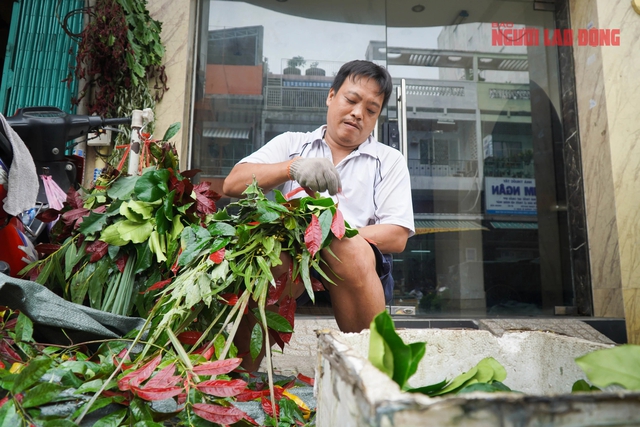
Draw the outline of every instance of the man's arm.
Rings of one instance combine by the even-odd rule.
[[[238,164],[234,167],[224,181],[223,186],[224,195],[241,198],[245,189],[252,183],[255,176],[259,186],[263,189],[265,193],[271,190],[281,184],[289,180],[288,173],[288,167],[291,161],[287,161],[278,163],[270,164],[244,163]]]
[[[379,250],[383,253],[399,253],[403,251],[409,236],[409,230],[406,228],[398,225],[386,224],[376,224],[363,227],[358,230],[360,235],[375,243]]]

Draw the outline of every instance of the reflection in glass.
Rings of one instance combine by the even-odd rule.
[[[405,252],[394,257],[395,305],[414,307],[419,314],[434,316],[552,315],[556,306],[573,305],[573,293],[567,258],[567,222],[565,206],[556,49],[539,45],[505,46],[494,41],[495,31],[502,31],[501,23],[510,23],[512,29],[554,29],[553,12],[531,11],[531,3],[499,0],[441,0],[430,2],[426,10],[412,10],[412,4],[387,0],[307,2],[243,1],[210,1],[198,67],[191,166],[201,170],[200,179],[210,181],[218,193],[223,179],[237,161],[285,131],[311,131],[326,122],[326,99],[333,77],[342,64],[353,59],[368,59],[388,67],[396,86],[406,79],[408,165],[411,175],[417,235],[410,239]],[[383,124],[399,117],[393,99],[379,119],[380,140],[387,143]]]

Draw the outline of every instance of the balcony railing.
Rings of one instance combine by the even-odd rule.
[[[265,86],[266,94],[266,109],[287,109],[310,110],[326,110],[326,100],[329,92],[329,88],[324,88],[302,87],[298,88],[288,87],[277,87]]]
[[[477,161],[473,160],[451,160],[445,164],[434,164],[422,163],[418,160],[409,160],[408,164],[410,175],[415,176],[448,177],[471,177],[475,176],[477,169]]]
[[[485,160],[484,167],[484,175],[490,177],[500,177],[523,178],[534,178],[534,169],[533,162],[513,161],[498,158],[494,159],[489,158]]]

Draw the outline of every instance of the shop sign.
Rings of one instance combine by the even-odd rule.
[[[532,215],[537,215],[535,179],[507,178],[485,177],[486,213],[491,214]]]

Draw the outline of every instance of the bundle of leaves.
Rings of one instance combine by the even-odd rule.
[[[35,343],[32,336],[33,326],[28,317],[0,306],[0,426],[78,426],[87,414],[94,426],[121,426],[142,425],[152,427],[161,427],[168,419],[170,425],[210,425],[206,421],[219,425],[257,425],[258,423],[233,403],[240,402],[254,402],[264,408],[264,425],[306,425],[312,415],[311,411],[296,395],[295,385],[314,383],[311,379],[302,376],[275,383],[273,390],[277,403],[273,406],[268,399],[269,389],[260,381],[248,382],[228,375],[241,363],[239,358],[216,359],[213,353],[219,353],[224,345],[224,339],[217,340],[209,352],[190,354],[185,360],[171,347],[163,349],[142,364],[131,363],[126,350],[132,340],[112,340],[103,343],[97,351],[90,352],[85,344],[63,346]]]
[[[40,248],[52,252],[47,257],[30,266],[32,278],[74,302],[114,313],[146,317],[146,324],[142,331],[133,331],[128,340],[106,342],[97,354],[83,353],[75,344],[72,357],[63,351],[59,356],[106,364],[104,369],[68,366],[79,380],[77,389],[91,394],[73,414],[65,414],[65,420],[77,422],[106,401],[129,405],[112,418],[109,425],[131,424],[148,419],[147,412],[156,420],[154,402],[172,400],[173,414],[190,426],[201,418],[219,424],[231,424],[248,417],[231,403],[236,396],[260,400],[272,425],[282,425],[280,418],[300,420],[302,412],[294,414],[290,396],[279,392],[268,369],[268,400],[263,390],[257,394],[241,394],[251,388],[246,381],[229,378],[227,374],[238,367],[240,362],[233,340],[242,316],[255,316],[257,322],[252,332],[250,352],[254,359],[261,352],[267,333],[283,349],[293,331],[296,300],[284,292],[290,282],[302,282],[310,297],[323,286],[311,274],[312,269],[329,280],[322,268],[321,249],[328,247],[334,238],[350,237],[358,233],[348,226],[331,198],[321,198],[314,194],[291,200],[294,194],[285,195],[275,190],[275,201],[268,200],[255,182],[247,187],[243,198],[221,210],[216,210],[217,194],[205,183],[195,185],[190,181],[195,172],[178,172],[174,149],[164,141],[148,148],[158,164],[146,169],[140,177],[105,173],[94,188],[83,195],[70,190],[67,202],[61,211],[47,211],[48,216],[59,217],[52,234],[59,241]],[[8,387],[14,407],[26,419],[38,416],[19,405],[19,394],[40,386],[44,368],[40,366],[30,386]],[[271,268],[282,263],[281,255],[291,259],[290,269],[279,278],[272,277]],[[51,358],[38,350],[20,357],[26,371],[37,358]],[[63,400],[56,388],[42,403]],[[265,346],[267,366],[271,365],[271,347]]]

